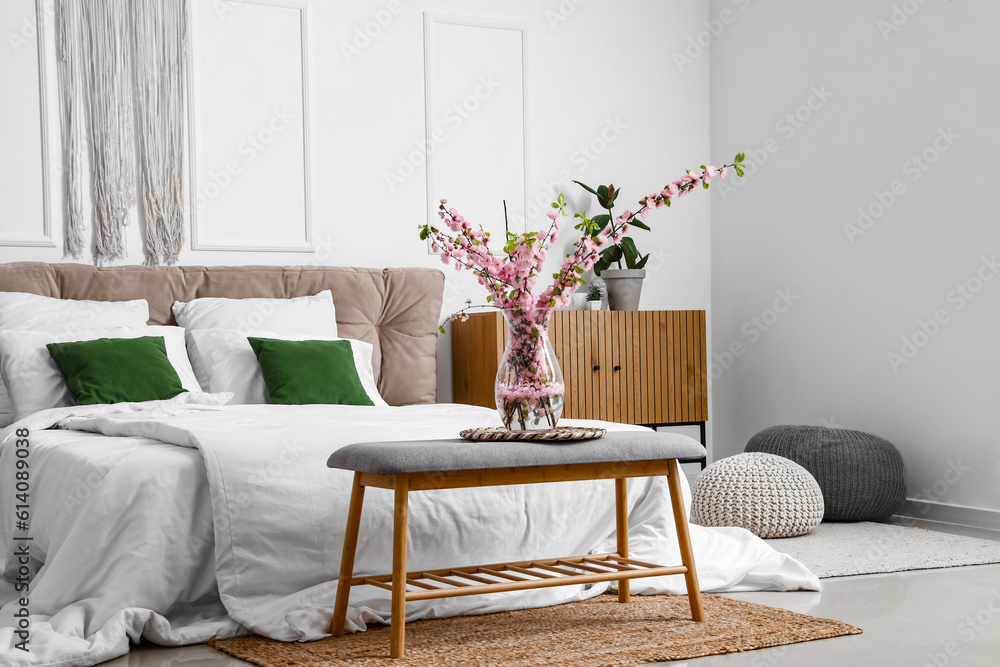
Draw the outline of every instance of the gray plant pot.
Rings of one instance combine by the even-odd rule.
[[[643,280],[646,274],[646,269],[605,269],[600,276],[606,282],[609,307],[611,311],[619,311],[638,310]]]

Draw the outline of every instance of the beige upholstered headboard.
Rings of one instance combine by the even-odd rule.
[[[171,307],[174,300],[185,301],[201,297],[290,297],[311,295],[327,288],[333,293],[340,336],[365,340],[374,345],[373,364],[381,394],[391,406],[436,401],[436,336],[443,295],[444,275],[440,270],[416,268],[288,267],[264,266],[215,267],[159,267],[127,266],[103,268],[77,264],[23,263],[0,264],[0,291],[26,292],[58,298],[115,301],[145,298],[149,303],[151,325],[175,325]]]

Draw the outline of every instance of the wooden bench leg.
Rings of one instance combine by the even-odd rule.
[[[405,621],[406,607],[407,549],[408,513],[408,501],[409,479],[408,475],[395,475],[395,482],[392,585],[390,658],[400,658],[404,656]]]
[[[623,558],[629,558],[627,478],[616,478],[616,518],[617,552]],[[630,603],[630,581],[626,579],[618,580],[618,599],[620,603]]]
[[[353,484],[339,578],[335,608],[331,629],[333,636],[341,636],[345,633],[346,617],[347,613],[357,545],[365,487],[360,484],[360,473],[355,473]]]
[[[685,575],[686,584],[693,620],[699,622],[704,621],[704,614],[694,557],[693,553],[680,480],[680,470],[676,459],[670,459],[668,463],[668,484],[678,540],[683,565],[687,568]]]

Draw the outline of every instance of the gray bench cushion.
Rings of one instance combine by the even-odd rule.
[[[705,457],[705,448],[697,441],[684,435],[646,431],[613,431],[598,439],[575,442],[552,443],[517,441],[473,441],[458,439],[356,443],[337,450],[328,459],[328,467],[368,473],[389,474],[574,464],[697,458]]]

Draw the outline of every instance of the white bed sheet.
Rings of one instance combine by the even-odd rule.
[[[234,636],[243,632],[222,606],[214,576],[214,543],[209,492],[201,453],[144,438],[116,438],[70,431],[44,430],[31,432],[32,510],[30,550],[35,571],[30,591],[34,663],[88,664],[128,652],[129,640],[137,641],[141,635],[158,644],[179,645],[203,642],[213,635]],[[13,496],[5,482],[0,500],[0,543],[7,546],[0,605],[18,597],[11,582],[16,576],[17,561],[12,558]],[[29,657],[10,647],[18,641],[9,622],[0,621],[0,664],[15,664]],[[13,447],[4,447],[0,454],[0,468],[4,482],[11,478]]]
[[[325,460],[335,448],[357,441],[451,437],[463,426],[493,424],[496,412],[465,406],[445,405],[396,408],[332,406],[239,406],[219,410],[187,405],[146,411],[105,406],[37,415],[33,427],[61,419],[63,427],[103,434],[32,430],[33,552],[45,562],[32,583],[32,650],[29,655],[13,649],[13,602],[0,609],[0,662],[12,664],[93,664],[123,654],[140,634],[157,643],[180,644],[240,633],[241,625],[277,639],[315,639],[328,634],[351,480],[349,472],[326,469]],[[423,492],[411,497],[410,567],[416,569],[592,552],[614,549],[613,492],[608,482],[572,483]],[[805,567],[743,530],[691,528],[702,590],[818,590],[819,582]],[[664,479],[634,479],[630,485],[630,546],[636,559],[679,563]],[[597,594],[606,588],[599,585],[447,599],[408,604],[408,619],[546,605]],[[356,568],[359,574],[391,571],[391,493],[374,490],[367,494]],[[389,593],[368,586],[353,591],[349,629],[389,620]],[[685,592],[682,576],[634,581],[634,592]],[[0,538],[10,544],[11,493],[0,496]],[[0,451],[0,480],[9,478],[13,447]]]

